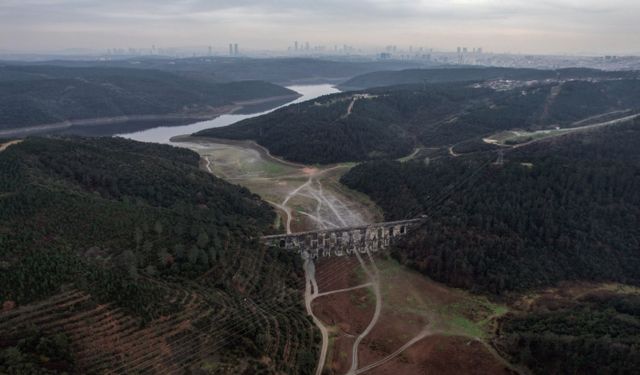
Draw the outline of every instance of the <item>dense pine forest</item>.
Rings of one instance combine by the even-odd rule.
[[[72,68],[90,67],[107,68],[150,69],[163,71],[198,80],[212,82],[225,82],[258,80],[281,84],[299,83],[300,84],[342,81],[351,77],[371,72],[422,67],[426,63],[420,62],[393,60],[382,61],[359,60],[343,61],[323,58],[295,57],[253,58],[244,56],[238,57],[213,56],[186,58],[159,58],[151,56],[142,56],[123,59],[116,59],[104,61],[83,61],[61,60],[55,61],[55,65]],[[42,63],[23,63],[24,66],[38,66],[52,64],[49,62]]]
[[[524,68],[509,68],[470,66],[453,67],[449,66],[443,66],[439,68],[423,69],[410,69],[394,71],[382,71],[367,73],[354,77],[340,84],[342,89],[365,89],[375,87],[402,85],[411,84],[472,81],[503,80],[517,80],[521,81],[534,80],[559,79],[560,80],[594,78],[604,79],[619,78],[637,78],[639,73],[631,71],[614,72],[590,69],[572,68],[553,70],[530,69]]]
[[[582,81],[571,80],[527,85],[507,90],[497,90],[485,85],[473,85],[469,83],[455,83],[401,86],[368,90],[364,92],[335,94],[307,102],[289,106],[259,117],[245,120],[227,127],[209,129],[199,132],[198,136],[232,139],[251,139],[266,147],[274,154],[294,161],[308,163],[329,163],[396,158],[410,154],[416,146],[437,147],[456,144],[511,129],[535,130],[574,126],[579,120],[613,111],[640,109],[640,80]]]
[[[503,318],[496,342],[499,347],[516,362],[524,364],[536,374],[634,374],[640,367],[640,297],[636,294],[592,293],[582,297],[579,301],[549,310],[522,314],[513,314]]]
[[[234,373],[278,372],[307,373],[313,370],[317,337],[299,302],[300,260],[294,256],[262,248],[253,238],[268,231],[276,217],[268,205],[245,189],[223,181],[198,169],[199,157],[195,152],[162,145],[139,143],[116,138],[29,138],[0,152],[0,300],[7,312],[0,314],[0,372],[39,371],[88,373],[106,365],[140,371],[134,352],[124,357],[118,353],[143,342],[148,351],[139,355],[151,356],[157,349],[157,367],[185,366],[202,361],[208,353],[218,352],[217,366]],[[99,338],[109,341],[98,349],[111,355],[104,360],[89,350],[91,335],[82,330],[101,329],[103,319],[114,320],[123,327],[107,332]],[[82,326],[67,324],[77,316],[88,323]],[[195,356],[181,354],[186,340]],[[152,341],[147,335],[157,335],[162,341]],[[165,345],[162,356],[158,345]],[[283,331],[274,336],[275,327]],[[244,330],[232,329],[241,324]]]
[[[152,70],[118,68],[42,66],[0,66],[0,129],[9,129],[74,120],[139,115],[155,115],[178,114],[186,116],[194,116],[212,113],[213,108],[229,105],[235,102],[283,96],[295,97],[296,93],[283,87],[261,81],[221,82],[210,82],[177,75],[172,73]]]
[[[497,153],[492,151],[457,157],[423,158],[407,162],[375,161],[358,165],[341,179],[344,184],[369,195],[384,211],[387,219],[392,220],[425,214],[429,217],[424,224],[392,248],[391,255],[402,263],[446,284],[493,296],[509,299],[557,285],[561,282],[616,282],[640,285],[640,138],[640,121],[546,139],[504,152],[504,165],[496,164]],[[606,374],[634,373],[640,364],[640,346],[637,329],[640,324],[637,293],[618,294],[610,287],[608,293],[587,293],[573,300],[558,303],[551,300],[524,310],[519,307],[500,319],[494,345],[513,362],[526,366],[537,374],[599,373]],[[564,294],[561,285],[555,293]]]
[[[392,252],[395,257],[435,279],[454,286],[495,293],[550,285],[561,280],[613,280],[636,283],[640,282],[640,257],[637,252],[640,241],[640,166],[640,122],[591,132],[576,134],[543,141],[505,153],[505,165],[494,165],[495,153],[466,157],[437,159],[427,164],[422,160],[408,162],[380,161],[357,166],[341,179],[348,186],[366,193],[383,208],[387,219],[391,220],[411,217],[424,213],[430,217],[424,226]]]

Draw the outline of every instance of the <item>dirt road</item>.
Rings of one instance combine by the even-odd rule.
[[[358,368],[358,348],[361,342],[371,331],[377,323],[380,317],[382,309],[382,295],[380,288],[379,272],[371,255],[368,251],[367,253],[371,269],[365,264],[360,254],[356,250],[355,254],[361,266],[367,275],[373,287],[375,298],[375,307],[374,314],[365,330],[356,338],[352,347],[352,363],[348,375],[355,374]]]
[[[302,230],[331,228],[361,225],[378,219],[369,206],[364,205],[337,182],[342,171],[348,169],[351,165],[337,165],[325,167],[314,167],[281,161],[262,148],[250,143],[216,144],[207,143],[203,140],[199,140],[191,147],[203,156],[202,168],[233,182],[243,185],[261,196],[279,211],[285,231],[290,233]],[[315,374],[319,375],[324,371],[327,360],[331,335],[330,327],[317,316],[312,307],[317,298],[338,293],[351,293],[364,288],[372,290],[375,307],[370,320],[366,321],[364,329],[354,337],[348,348],[351,358],[351,363],[346,363],[344,368],[348,374],[358,374],[391,361],[406,349],[426,336],[431,331],[419,330],[408,341],[385,357],[360,368],[359,354],[362,355],[362,344],[380,324],[384,304],[381,285],[381,274],[371,253],[356,253],[359,266],[364,272],[366,278],[360,285],[323,290],[320,291],[316,277],[316,263],[307,254],[303,254],[305,276],[304,299],[306,311],[321,333],[322,340]],[[347,268],[333,272],[347,272]]]
[[[14,141],[5,142],[7,143],[0,144],[0,152],[1,152],[5,150],[9,147],[11,146],[19,143],[23,141],[21,140],[12,140]]]
[[[186,137],[184,145],[199,153],[202,157],[202,168],[227,180],[244,186],[260,196],[278,210],[284,230],[288,233],[306,230],[360,225],[380,220],[381,216],[374,205],[363,197],[339,184],[339,176],[352,165],[337,165],[322,167],[307,166],[279,160],[263,148],[249,142],[220,142]],[[386,354],[371,360],[371,349],[364,344],[385,334],[379,331],[389,325],[389,313],[399,301],[394,301],[381,281],[390,276],[382,271],[385,264],[368,253],[354,254],[354,265],[363,271],[364,278],[360,283],[348,284],[335,284],[334,289],[327,284],[327,277],[345,278],[345,273],[354,272],[353,267],[339,267],[331,270],[329,275],[316,275],[316,261],[306,254],[303,265],[305,274],[304,299],[305,309],[320,332],[322,338],[315,374],[321,375],[326,367],[334,367],[336,360],[340,362],[341,372],[354,375],[363,373],[394,361],[409,348],[420,344],[425,337],[439,332],[438,327],[434,327],[431,317],[427,326],[419,325],[399,336],[387,337],[397,344]],[[338,294],[350,295],[360,293],[364,289],[371,291],[372,313],[362,321],[362,329],[342,341],[345,356],[338,358],[331,340],[340,340],[340,325],[348,322],[341,320],[331,323],[318,317],[324,313],[317,308],[323,303],[321,297]],[[330,306],[338,310],[342,306]]]
[[[322,340],[320,353],[318,363],[315,374],[317,375],[321,375],[326,361],[327,354],[328,350],[329,334],[328,330],[322,322],[313,312],[311,305],[312,301],[319,295],[319,291],[315,277],[315,267],[313,260],[309,259],[308,253],[306,255],[304,264],[305,276],[305,305],[307,313],[311,316],[313,321],[321,332]]]
[[[369,212],[369,208],[349,195],[344,187],[337,187],[337,179],[342,171],[348,169],[350,165],[337,165],[319,168],[288,162],[275,157],[262,147],[251,142],[222,141],[191,137],[181,137],[173,140],[185,142],[181,145],[192,149],[202,156],[202,168],[234,183],[239,183],[260,196],[280,211],[285,231],[289,233],[305,229],[319,229],[361,225],[374,221],[378,214]],[[306,310],[322,334],[322,342],[315,374],[322,374],[327,356],[329,341],[329,330],[314,313],[311,306],[314,299],[327,293],[349,292],[347,290],[327,291],[320,292],[315,274],[315,262],[307,256],[304,263],[305,277],[305,290],[304,294]],[[353,350],[357,352],[357,344]],[[375,320],[370,325],[375,325]]]

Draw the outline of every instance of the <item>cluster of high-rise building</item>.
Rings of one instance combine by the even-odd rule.
[[[483,48],[481,47],[470,49],[467,47],[463,47],[457,46],[457,64],[475,64],[477,59],[483,52]]]
[[[238,43],[230,43],[228,49],[229,47],[229,55],[232,56],[238,56],[239,54],[239,48]]]
[[[157,55],[172,55],[176,53],[176,49],[170,48],[157,48],[154,44],[149,48],[111,48],[106,50],[106,55],[111,56],[134,56]]]
[[[598,56],[568,56],[538,55],[503,53],[485,52],[482,47],[471,48],[460,46],[448,51],[436,50],[428,47],[387,45],[381,48],[374,47],[361,49],[346,44],[338,45],[313,45],[308,42],[295,41],[287,49],[287,55],[300,56],[332,56],[336,58],[358,58],[384,60],[390,59],[411,61],[424,64],[445,64],[478,65],[507,67],[558,68],[574,66],[603,69],[640,69],[640,58],[633,56],[618,56],[614,55]],[[229,43],[227,53],[224,46],[215,47],[209,46],[200,47],[196,50],[192,48],[160,48],[155,45],[145,48],[111,48],[99,57],[104,60],[148,56],[168,56],[177,58],[186,57],[240,56],[240,48],[238,43]],[[251,51],[243,50],[242,56],[259,57],[282,56],[284,51]]]
[[[304,42],[301,42],[295,41],[292,47],[289,47],[289,50],[294,52],[309,51],[310,51],[310,45],[308,41],[303,43]]]
[[[471,49],[473,50],[469,50],[469,48],[465,47],[459,47],[458,45],[457,49],[457,53],[460,54],[466,54],[470,53],[475,54],[482,54],[483,52],[483,48],[481,47]]]
[[[301,54],[320,54],[324,53],[333,54],[346,54],[356,53],[357,49],[354,47],[346,44],[342,45],[324,46],[326,45],[312,45],[308,42],[304,42],[294,41],[287,49],[288,53]]]

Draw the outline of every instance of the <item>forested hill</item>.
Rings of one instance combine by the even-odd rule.
[[[607,112],[640,108],[640,80],[623,80],[542,82],[519,85],[506,90],[494,90],[487,84],[451,83],[403,86],[337,94],[286,107],[259,117],[245,120],[230,126],[201,131],[196,135],[232,139],[251,139],[266,147],[274,154],[290,160],[307,163],[329,163],[401,157],[411,153],[415,146],[442,147],[512,129],[552,129],[559,126],[570,127],[577,121]]]
[[[0,304],[0,373],[44,373],[62,371],[93,374],[107,368],[133,374],[148,369],[176,373],[208,366],[205,359],[215,355],[217,368],[224,373],[310,373],[315,364],[316,334],[299,303],[300,260],[292,255],[264,249],[253,238],[270,230],[275,215],[268,205],[245,189],[225,182],[199,169],[199,156],[193,152],[168,146],[142,143],[115,138],[29,138],[0,152]]]
[[[164,71],[199,80],[215,82],[223,82],[253,80],[261,80],[278,84],[301,83],[315,83],[331,81],[341,81],[351,77],[374,71],[418,68],[425,64],[397,60],[375,61],[318,59],[301,57],[270,58],[224,57],[217,56],[213,57],[178,58],[156,57],[139,57],[127,59],[116,59],[109,61],[56,61],[44,63],[73,67],[131,68],[138,69],[151,69]],[[25,64],[29,66],[37,66],[43,63]]]
[[[376,161],[357,166],[341,179],[346,185],[369,195],[384,211],[388,220],[401,219],[424,213],[429,216],[428,222],[392,251],[395,258],[433,278],[453,286],[494,293],[525,290],[554,284],[562,280],[589,280],[640,283],[640,178],[640,120],[632,124],[607,127],[600,130],[569,135],[537,142],[505,153],[505,165],[492,165],[497,156],[493,153],[457,158],[441,158],[426,164],[424,160],[401,163],[393,161]]]
[[[458,82],[469,81],[504,80],[537,80],[556,79],[560,80],[593,78],[600,79],[610,79],[615,78],[626,79],[638,77],[638,72],[612,72],[589,69],[574,68],[554,70],[546,70],[519,68],[479,67],[443,67],[428,69],[412,69],[393,71],[382,71],[368,73],[354,77],[340,84],[339,87],[344,90],[357,90],[377,87],[424,83]]]
[[[157,70],[94,67],[78,68],[55,66],[0,66],[0,129],[10,129],[75,120],[142,115],[169,115],[200,116],[215,113],[215,108],[229,105],[235,102],[285,96],[294,97],[298,94],[281,86],[261,81],[247,81],[216,83],[193,79]]]

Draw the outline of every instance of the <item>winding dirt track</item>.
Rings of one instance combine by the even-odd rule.
[[[283,213],[283,220],[287,234],[292,232],[294,214],[310,218],[312,225],[320,229],[362,225],[367,223],[366,215],[360,214],[348,197],[322,185],[327,173],[345,167],[340,165],[321,169],[290,163],[283,163],[291,167],[295,167],[296,171],[284,176],[298,179],[303,176],[307,178],[284,191],[280,190],[281,201],[272,199],[269,203]],[[381,316],[383,304],[380,282],[380,273],[371,253],[354,253],[368,280],[364,284],[342,289],[320,291],[316,277],[315,263],[308,254],[304,254],[305,287],[304,294],[306,311],[322,334],[322,342],[315,374],[321,375],[327,360],[329,343],[329,328],[315,314],[312,308],[312,303],[316,298],[336,293],[344,293],[363,288],[371,288],[375,297],[375,311],[366,328],[355,339],[351,348],[352,358],[351,366],[347,373],[354,375],[364,372],[390,361],[406,349],[426,336],[429,332],[425,330],[420,332],[403,346],[381,360],[359,369],[358,352],[360,344],[376,326]],[[215,160],[203,155],[203,168],[213,173]],[[281,163],[281,160],[271,155],[263,148],[258,148],[261,157]],[[265,177],[260,180],[272,180],[275,185],[283,176]],[[307,202],[300,208],[300,198]],[[256,148],[255,145],[245,144],[241,146]],[[223,178],[230,179],[228,175]]]
[[[371,265],[372,271],[368,268],[359,253],[356,250],[355,254],[361,266],[367,275],[373,287],[376,302],[375,307],[374,314],[369,324],[366,328],[355,340],[352,349],[352,363],[350,369],[347,374],[355,374],[358,368],[358,348],[361,342],[371,331],[377,323],[380,317],[382,309],[382,295],[380,290],[379,273],[372,256],[369,252],[367,252]]]
[[[379,271],[371,254],[367,252],[365,260],[357,251],[355,255],[368,278],[367,283],[353,287],[320,292],[316,279],[314,262],[307,253],[303,254],[305,275],[305,290],[304,294],[306,310],[322,334],[322,343],[315,374],[322,374],[327,359],[329,339],[329,331],[327,327],[313,312],[312,303],[316,298],[336,293],[340,293],[368,287],[372,288],[375,298],[375,310],[372,318],[364,331],[357,336],[351,349],[352,353],[352,361],[351,366],[347,374],[355,375],[369,370],[390,361],[409,347],[431,333],[426,328],[400,348],[383,359],[359,369],[358,356],[358,350],[362,341],[374,328],[380,319],[383,303]],[[316,201],[314,209],[307,212],[298,209],[298,213],[312,219],[318,228],[338,227],[360,225],[365,224],[365,220],[332,192],[324,189],[320,179],[324,174],[342,166],[336,166],[320,170],[311,168],[303,168],[308,177],[306,181],[288,192],[281,203],[268,202],[285,213],[285,227],[287,233],[292,233],[293,208],[291,204],[293,197],[304,197]]]
[[[307,181],[287,193],[283,201],[279,203],[270,201],[269,203],[284,212],[286,216],[285,223],[286,233],[292,233],[291,225],[293,216],[292,209],[289,205],[292,198],[299,196],[315,199],[316,205],[313,213],[298,211],[304,215],[310,217],[315,221],[318,227],[323,229],[329,226],[334,227],[354,225],[360,225],[365,222],[358,214],[354,212],[336,196],[325,191],[319,178],[327,172],[341,167],[335,166],[321,170],[306,168],[309,176]],[[305,260],[304,264],[305,276],[305,308],[320,331],[322,336],[322,342],[320,354],[316,371],[316,375],[320,375],[324,368],[328,351],[329,335],[328,329],[314,313],[311,305],[314,299],[322,295],[344,291],[340,290],[321,294],[315,277],[315,264],[308,254],[303,254]],[[357,345],[353,349],[357,351]]]
[[[304,266],[305,274],[305,305],[307,312],[312,318],[312,319],[321,332],[322,338],[322,345],[317,367],[316,368],[316,375],[321,375],[323,370],[327,355],[328,349],[329,333],[327,328],[317,316],[313,312],[311,305],[312,301],[318,296],[319,292],[315,276],[315,265],[308,255],[305,258]]]
[[[363,224],[363,219],[358,215],[350,210],[342,201],[332,194],[325,193],[322,184],[318,178],[323,174],[340,166],[336,166],[319,171],[315,171],[311,172],[307,181],[287,194],[285,198],[281,204],[275,205],[287,214],[286,223],[286,227],[287,233],[291,233],[291,223],[292,217],[291,208],[286,206],[294,196],[305,194],[316,199],[316,205],[314,214],[308,213],[303,214],[313,217],[320,228],[326,228],[328,224],[332,226],[337,227],[336,221],[342,226]],[[314,299],[327,293],[320,294],[317,282],[315,276],[315,265],[312,259],[309,258],[308,254],[304,254],[305,260],[304,266],[305,272],[305,305],[307,312],[321,332],[322,338],[322,342],[320,354],[316,368],[316,375],[322,374],[328,351],[329,335],[328,329],[314,313],[311,305]],[[329,214],[324,217],[322,211],[323,206],[327,206]],[[357,351],[357,345],[353,349]],[[330,293],[340,291],[331,291]]]
[[[19,143],[23,141],[21,140],[12,140],[14,141],[5,142],[7,143],[0,144],[0,152],[4,151],[9,147],[11,146]]]
[[[347,374],[352,375],[363,373],[391,361],[409,347],[432,333],[427,326],[406,343],[385,358],[358,369],[358,350],[362,341],[374,328],[380,319],[383,303],[380,282],[380,274],[372,255],[367,252],[365,258],[357,251],[355,255],[369,280],[364,284],[348,288],[320,292],[316,281],[314,261],[306,254],[302,254],[305,258],[304,266],[305,272],[305,306],[308,313],[322,334],[322,344],[315,375],[322,374],[327,357],[329,338],[329,332],[327,326],[315,315],[311,306],[313,301],[319,297],[331,294],[345,292],[363,288],[371,287],[375,297],[375,307],[374,314],[366,328],[355,339],[351,349],[352,362]],[[364,223],[363,219],[336,196],[325,191],[319,178],[325,173],[340,166],[320,170],[313,170],[306,181],[289,192],[281,204],[272,202],[270,203],[287,214],[286,223],[287,233],[291,233],[292,209],[289,205],[292,199],[297,196],[302,196],[316,200],[315,212],[298,212],[306,216],[311,217],[319,228],[359,225]]]
[[[382,365],[392,360],[399,355],[405,350],[414,344],[426,337],[432,334],[432,333],[428,328],[424,328],[420,333],[405,344],[392,353],[386,357],[380,360],[358,369],[350,374],[360,374]]]

